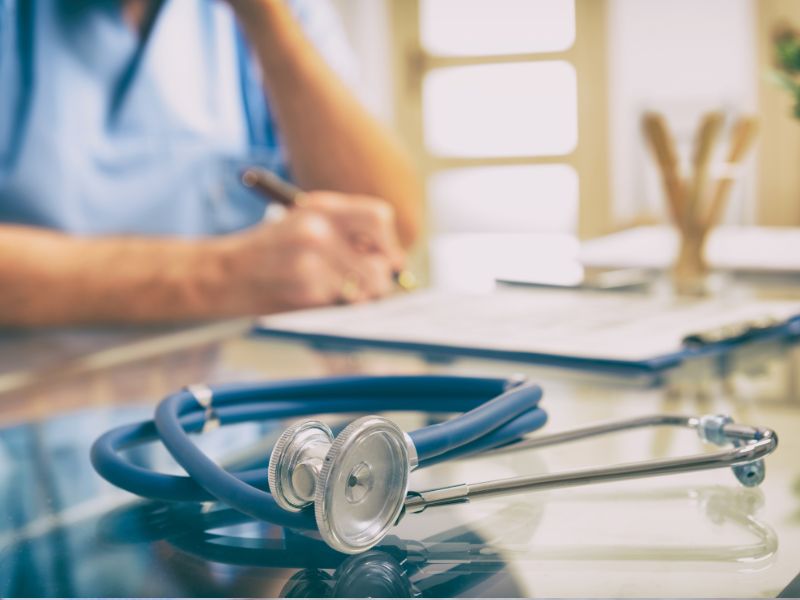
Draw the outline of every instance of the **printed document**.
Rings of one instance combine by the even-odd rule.
[[[367,304],[305,310],[264,317],[258,323],[265,330],[314,336],[495,351],[532,353],[577,358],[639,362],[680,351],[685,336],[743,322],[767,318],[787,320],[800,314],[800,302],[772,301],[739,298],[691,300],[620,293],[552,290],[501,289],[489,294],[471,295],[432,291],[421,291]]]

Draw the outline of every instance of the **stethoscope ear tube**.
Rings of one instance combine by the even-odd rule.
[[[145,421],[116,428],[107,432],[95,441],[91,448],[90,457],[93,467],[107,481],[120,488],[145,498],[170,502],[201,502],[212,501],[216,499],[190,477],[158,473],[123,460],[119,454],[122,450],[159,440],[154,421]],[[235,473],[236,477],[257,488],[266,489],[263,469],[254,469]],[[189,413],[181,418],[181,424],[188,433],[195,433],[201,431],[205,422],[203,412]],[[224,408],[217,413],[225,420],[230,411]],[[228,422],[237,422],[231,418]]]
[[[190,402],[187,411],[180,416],[180,424],[187,433],[198,433],[206,427],[210,416],[225,425],[256,421],[264,421],[324,413],[352,413],[393,410],[428,411],[434,406],[437,412],[458,412],[469,411],[503,392],[508,382],[502,379],[443,376],[391,376],[387,377],[339,377],[327,379],[222,385],[213,388],[211,406]],[[91,461],[96,471],[109,482],[136,495],[155,500],[206,502],[216,498],[191,477],[158,473],[126,461],[119,454],[122,450],[160,440],[154,421],[144,421],[110,430],[97,439],[91,449]],[[266,480],[263,469],[234,473],[237,478],[258,489],[266,490]],[[190,389],[196,393],[203,386],[194,386]]]
[[[494,450],[500,450],[506,447],[512,447],[527,434],[533,431],[537,431],[547,423],[548,417],[547,413],[541,408],[536,408],[523,413],[516,418],[501,425],[491,432],[468,443],[443,453],[427,458],[420,458],[420,468],[427,467],[454,459],[463,458]],[[414,440],[414,433],[409,435]]]
[[[747,487],[757,486],[763,481],[765,472],[764,459],[777,448],[778,438],[773,430],[735,424],[728,415],[709,415],[702,417],[681,417],[670,415],[656,415],[645,417],[637,417],[534,438],[499,451],[512,451],[536,447],[544,447],[615,432],[653,426],[681,426],[695,430],[702,440],[720,446],[734,446],[726,450],[672,458],[652,460],[548,474],[516,477],[498,480],[459,484],[409,494],[404,507],[406,512],[418,513],[430,507],[462,503],[481,498],[568,487],[729,467],[740,482]]]
[[[270,494],[253,487],[220,467],[193,443],[180,423],[179,415],[193,409],[197,399],[188,391],[184,390],[166,398],[156,407],[155,424],[161,441],[173,457],[200,486],[206,490],[217,500],[223,502],[249,516],[285,526],[309,529],[314,529],[313,515],[308,512],[291,513],[282,509]]]
[[[424,464],[438,455],[458,453],[473,444],[475,449],[484,449],[506,443],[542,426],[546,420],[545,413],[537,407],[542,396],[542,389],[535,384],[524,383],[507,390],[500,395],[466,413],[457,416],[447,421],[417,430],[409,434],[416,448],[420,463]],[[511,425],[518,419],[521,421],[515,426]]]
[[[202,431],[211,419],[224,425],[256,420],[278,419],[309,414],[397,410],[453,412],[471,411],[503,393],[510,384],[506,379],[450,376],[411,376],[355,377],[350,376],[324,379],[225,385],[212,388],[196,386],[169,396],[159,406],[155,420],[117,428],[101,436],[92,447],[91,460],[97,472],[114,485],[143,497],[167,501],[198,501],[225,500],[246,514],[290,527],[314,527],[313,519],[307,511],[293,518],[277,506],[271,494],[266,492],[266,477],[262,469],[229,474],[204,455],[193,443],[187,434]],[[531,413],[528,417],[516,407],[502,418],[493,416],[500,411],[496,401],[492,406],[482,432],[496,430],[490,438],[467,442],[481,432],[470,418],[456,423],[458,431],[433,425],[433,436],[421,429],[421,440],[429,455],[438,454],[447,443],[466,450],[506,444],[539,427],[545,420],[544,413],[536,407],[542,391],[531,385],[525,402]],[[127,462],[119,454],[120,450],[152,441],[162,441],[190,476],[161,474]],[[447,435],[449,439],[443,444],[436,435]],[[457,437],[468,429],[473,431],[463,439]],[[453,454],[447,453],[437,458],[437,462]],[[507,425],[497,428],[505,420]]]
[[[308,511],[292,513],[283,510],[272,494],[256,489],[219,467],[193,443],[181,425],[179,416],[194,409],[198,401],[196,393],[185,390],[167,398],[159,404],[155,416],[156,429],[162,442],[173,457],[199,485],[220,501],[252,517],[285,525],[313,529],[313,522]],[[542,394],[539,386],[523,384],[506,391],[495,398],[449,421],[419,430],[410,434],[421,461],[471,443],[511,422],[530,411],[536,411]],[[336,548],[343,551],[356,552],[372,546],[377,540],[356,544],[344,543]],[[331,520],[322,523],[319,508],[315,524],[323,533],[328,530]],[[405,496],[405,485],[397,508],[398,514]],[[510,442],[515,438],[495,440],[500,444]],[[387,528],[382,526],[380,538]],[[335,536],[328,541],[333,542]]]

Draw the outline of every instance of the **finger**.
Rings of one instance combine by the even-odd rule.
[[[393,207],[384,201],[366,196],[351,196],[322,192],[308,194],[312,201],[307,205],[327,214],[341,231],[347,236],[353,246],[360,252],[381,253],[387,256],[395,270],[401,270],[405,264],[405,253],[400,245],[397,237],[396,226]]]
[[[394,290],[393,270],[390,264],[385,257],[375,254],[370,255],[364,255],[358,266],[358,273],[361,275],[364,282],[364,289],[365,293],[369,299],[376,299],[386,296]]]
[[[327,256],[317,249],[306,248],[296,254],[293,260],[286,265],[289,270],[280,278],[281,282],[278,288],[279,293],[286,298],[290,308],[322,306],[330,304],[337,300],[341,283],[341,278],[339,270],[333,266]]]
[[[393,290],[393,281],[391,275],[391,270],[384,259],[379,258],[365,257],[356,262],[352,261],[346,264],[341,264],[336,267],[340,276],[340,285],[344,291],[343,295],[349,300],[356,301],[374,300],[388,295]]]
[[[381,254],[367,254],[355,251],[351,246],[344,242],[335,248],[331,248],[328,257],[331,267],[339,273],[341,285],[347,288],[345,295],[355,297],[358,301],[379,298],[390,293],[393,288],[392,267],[387,258]],[[353,293],[353,287],[358,287],[357,293]]]
[[[381,253],[387,256],[393,267],[399,270],[405,266],[405,253],[399,243],[396,232],[396,228],[393,209],[383,202],[366,204],[360,207],[350,215],[338,215],[337,219],[348,234],[352,244],[358,249],[363,252]]]
[[[326,304],[338,299],[347,302],[358,302],[382,296],[392,289],[391,264],[383,254],[359,252],[352,246],[343,232],[335,224],[329,215],[317,211],[303,212],[293,211],[291,222],[293,242],[299,245],[300,251],[296,253],[293,269],[307,303]]]

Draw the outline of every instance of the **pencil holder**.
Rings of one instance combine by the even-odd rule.
[[[709,280],[710,270],[706,255],[706,248],[708,236],[708,231],[702,232],[687,232],[678,227],[678,250],[675,261],[671,270],[671,277],[674,290],[680,295],[701,296],[709,293]]]
[[[706,243],[712,229],[720,221],[736,177],[737,169],[753,144],[757,128],[756,118],[749,116],[741,116],[732,127],[730,144],[722,164],[724,174],[718,178],[711,178],[711,168],[715,160],[715,149],[722,134],[725,119],[722,112],[714,111],[703,116],[696,134],[690,172],[683,175],[673,139],[664,117],[657,113],[645,113],[643,121],[643,130],[660,170],[670,216],[678,234],[678,250],[671,271],[672,286],[679,295],[704,295],[710,293],[709,281],[710,269],[706,257]]]

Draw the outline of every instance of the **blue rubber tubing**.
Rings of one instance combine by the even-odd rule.
[[[259,420],[277,419],[324,413],[403,411],[466,412],[448,421],[420,429],[409,434],[417,449],[421,467],[460,456],[505,445],[544,425],[547,415],[538,405],[542,393],[538,386],[530,384],[511,386],[513,382],[502,379],[447,376],[361,376],[217,386],[213,388],[213,408],[223,425]],[[144,497],[172,501],[195,501],[218,500],[252,517],[289,527],[314,528],[313,512],[290,513],[280,508],[265,488],[266,477],[263,469],[231,473],[219,467],[191,441],[189,434],[201,430],[205,422],[204,410],[190,392],[184,390],[165,398],[156,409],[156,419],[117,428],[101,436],[92,447],[91,460],[98,473],[113,484]],[[156,440],[161,441],[189,476],[161,474],[129,463],[119,455],[120,450]]]

